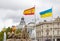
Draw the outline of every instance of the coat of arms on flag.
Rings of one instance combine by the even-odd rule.
[[[25,12],[22,14],[27,15],[34,15],[35,11],[35,7],[30,8],[23,11]]]

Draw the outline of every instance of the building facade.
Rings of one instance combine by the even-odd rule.
[[[35,27],[35,23],[33,22],[31,22],[27,24],[27,28],[29,33],[29,35],[32,40],[32,41],[36,41],[35,40],[36,33],[35,35],[36,32]]]
[[[16,26],[18,30],[19,29],[23,29],[26,24],[24,18],[25,17],[22,17],[20,22],[19,25]]]
[[[56,18],[54,18],[56,19],[52,21],[48,21],[44,20],[44,22],[41,22],[37,25],[36,30],[36,37],[37,41],[60,41],[60,18],[58,17]]]

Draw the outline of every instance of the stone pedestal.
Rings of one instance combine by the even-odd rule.
[[[7,39],[7,41],[32,41],[30,39],[26,40],[27,39]]]
[[[14,39],[7,39],[7,41],[14,41]]]
[[[15,32],[11,33],[8,33],[8,37],[7,41],[31,41],[31,40],[27,31],[27,27],[26,29],[27,26],[25,26],[25,28],[21,30],[22,31],[17,34],[13,33]]]

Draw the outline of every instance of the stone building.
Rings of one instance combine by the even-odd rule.
[[[26,25],[24,18],[25,17],[22,17],[20,22],[19,25],[15,26],[18,28],[16,29],[20,29],[24,28],[25,24]]]
[[[41,22],[37,25],[36,30],[36,37],[37,41],[60,41],[60,17],[55,18],[53,21],[48,21],[44,20],[44,22]]]
[[[36,33],[35,35],[36,32],[35,27],[35,23],[33,22],[29,22],[31,23],[28,23],[27,27],[29,34],[30,38],[31,36],[32,41],[36,41],[35,40]]]

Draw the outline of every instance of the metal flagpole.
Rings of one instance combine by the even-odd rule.
[[[54,32],[54,24],[53,20],[52,21],[52,41],[53,41],[54,37],[53,34],[54,34],[53,30]],[[52,7],[52,19],[53,19],[53,5]]]
[[[35,29],[34,27],[35,33],[35,41],[36,41],[36,15],[34,13],[35,24]],[[34,7],[35,9],[35,4]]]
[[[37,40],[36,37],[36,15],[34,13],[35,25],[35,41]],[[37,6],[35,4],[34,7],[36,9],[35,7]],[[35,11],[34,9],[35,13],[37,12]],[[36,4],[36,1],[35,2]]]

